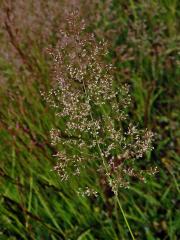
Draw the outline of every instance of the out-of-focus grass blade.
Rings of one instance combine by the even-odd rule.
[[[54,225],[60,232],[64,237],[64,233],[57,222],[50,209],[49,210],[48,204],[47,204],[45,199],[42,197],[40,192],[36,189],[34,189],[34,190],[36,194],[39,199],[40,202],[44,208],[47,214],[50,218]]]

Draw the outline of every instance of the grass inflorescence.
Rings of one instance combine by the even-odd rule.
[[[12,1],[4,1],[6,5],[2,7],[0,16],[2,25],[0,37],[1,45],[0,70],[0,158],[0,239],[119,239],[130,239],[129,231],[120,213],[118,202],[114,202],[114,197],[107,185],[102,173],[97,174],[93,171],[87,172],[83,170],[78,182],[74,177],[66,184],[62,182],[56,172],[51,171],[57,162],[58,148],[62,149],[61,144],[57,146],[51,145],[50,133],[55,134],[51,129],[60,129],[60,136],[67,140],[65,131],[67,118],[63,119],[56,116],[57,111],[42,99],[40,92],[47,92],[55,86],[55,79],[51,72],[52,59],[47,56],[44,50],[51,44],[53,50],[60,35],[57,29],[64,27],[64,6],[60,5],[61,10],[57,12],[58,1],[50,6],[43,5],[44,1],[32,1],[34,5],[38,3],[41,7],[31,6],[30,1],[22,1],[20,7],[6,6]],[[138,129],[150,129],[154,134],[154,150],[134,162],[134,166],[137,170],[157,166],[159,171],[154,177],[149,176],[146,184],[133,178],[128,189],[121,188],[119,192],[119,198],[135,239],[178,239],[179,219],[178,207],[179,203],[179,189],[178,180],[179,158],[179,83],[178,79],[179,73],[179,30],[178,19],[180,15],[179,2],[175,0],[153,1],[118,1],[92,1],[90,7],[82,8],[81,14],[88,24],[88,31],[94,31],[96,43],[103,40],[108,41],[107,49],[110,53],[105,57],[106,64],[112,64],[117,86],[123,86],[128,83],[132,101],[126,112],[132,122],[133,126],[138,122]],[[26,13],[28,8],[28,18],[12,17]],[[97,117],[103,115],[100,110],[92,117]],[[48,14],[56,17],[47,19],[46,14],[49,7]],[[82,1],[78,0],[74,3],[80,7]],[[96,166],[96,159],[89,166]],[[84,192],[92,196],[88,198],[84,196]],[[89,160],[89,152],[84,150],[83,154],[87,154]],[[51,31],[46,32],[47,25]],[[21,8],[24,3],[27,9]],[[121,89],[113,85],[119,92]],[[109,115],[109,108],[105,109]],[[96,190],[100,196],[96,197]],[[92,150],[93,157],[96,151]],[[128,130],[127,125],[122,125]],[[32,31],[28,31],[30,26]]]

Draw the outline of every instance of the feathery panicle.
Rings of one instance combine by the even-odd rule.
[[[92,168],[101,176],[105,176],[105,184],[109,185],[113,192],[117,192],[119,187],[128,187],[130,183],[130,179],[135,178],[145,181],[145,175],[154,173],[155,169],[145,170],[139,170],[134,167],[134,163],[135,159],[142,158],[147,151],[151,150],[152,132],[145,130],[140,130],[130,122],[127,113],[128,106],[131,102],[128,85],[125,84],[119,85],[115,79],[114,68],[111,64],[106,63],[105,58],[107,54],[107,43],[103,41],[97,42],[93,34],[87,32],[84,21],[78,18],[78,12],[73,12],[68,16],[66,25],[60,30],[59,37],[59,41],[55,49],[50,51],[54,61],[54,75],[56,84],[46,97],[47,101],[56,109],[56,116],[64,119],[65,125],[65,130],[53,129],[51,132],[52,145],[60,146],[61,150],[56,155],[58,160],[54,169],[60,176],[62,180],[66,180],[74,176],[80,177],[81,173]],[[92,191],[88,190],[86,195],[97,195]]]

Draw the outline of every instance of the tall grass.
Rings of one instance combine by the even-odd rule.
[[[72,182],[67,186],[61,183],[57,175],[51,170],[57,161],[51,156],[56,152],[54,148],[49,145],[49,130],[62,124],[54,118],[54,112],[41,100],[40,91],[46,80],[46,90],[50,89],[51,81],[48,62],[38,49],[34,49],[36,59],[39,64],[41,71],[37,70],[37,74],[33,75],[23,68],[23,72],[17,72],[16,67],[8,61],[1,57],[0,62],[1,75],[0,102],[0,202],[0,239],[130,239],[128,230],[121,216],[118,206],[113,207],[112,198],[90,199],[74,195],[74,189],[78,187],[76,182]],[[146,157],[149,162],[154,161],[159,168],[159,173],[155,178],[149,179],[146,185],[136,182],[128,190],[122,189],[119,195],[128,220],[136,239],[178,239],[179,223],[179,214],[177,210],[179,202],[178,187],[179,151],[179,112],[178,108],[179,96],[179,83],[178,36],[179,1],[152,1],[154,7],[149,7],[145,1],[134,2],[133,12],[129,1],[114,1],[109,11],[100,12],[100,18],[91,28],[95,30],[98,38],[105,37],[111,40],[112,45],[109,60],[123,71],[122,75],[132,84],[132,93],[134,97],[134,104],[130,113],[133,120],[140,121],[141,126],[147,126],[156,132],[155,150]],[[155,33],[155,25],[159,29],[161,24],[167,28],[161,33],[162,37],[157,37],[157,43],[163,45],[158,48],[156,43],[152,44],[152,37]],[[145,18],[147,27],[143,32],[137,28]],[[92,181],[86,174],[83,178],[84,185]],[[135,32],[130,32],[130,36],[127,34],[134,26]],[[158,50],[160,54],[156,55]]]

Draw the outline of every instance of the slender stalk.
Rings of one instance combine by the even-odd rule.
[[[115,194],[116,200],[118,204],[124,219],[130,233],[133,240],[135,240],[135,238],[133,234],[130,226],[127,219],[124,211],[121,204],[119,199],[118,194]]]
[[[124,219],[130,233],[133,240],[135,240],[135,238],[133,234],[127,219],[125,215],[125,213],[120,202],[119,197],[118,199],[118,194],[116,193],[115,195],[117,202],[119,206]],[[101,148],[98,142],[97,143],[98,147],[100,155],[101,155],[101,158],[106,171],[106,174],[109,179],[110,185],[112,182],[112,181],[108,173],[108,169],[103,155],[102,152]],[[86,95],[87,98],[88,96],[84,82],[83,80],[83,85],[84,91]],[[90,114],[91,120],[93,120],[93,117],[91,111]],[[96,140],[97,140],[97,136],[95,135],[96,136]]]

